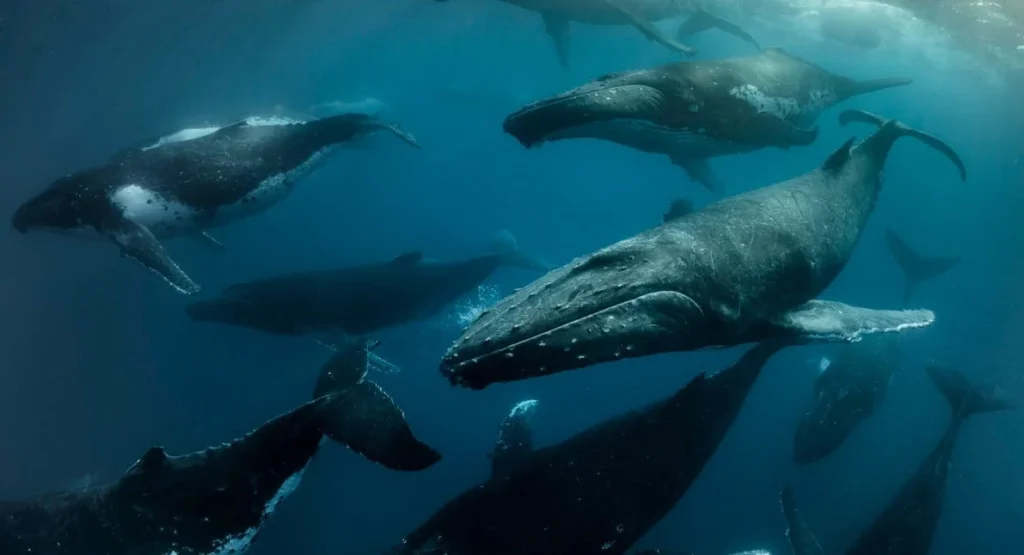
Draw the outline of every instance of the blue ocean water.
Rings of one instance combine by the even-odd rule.
[[[536,15],[490,0],[439,3],[413,0],[141,3],[122,0],[88,3],[18,0],[0,6],[0,201],[8,212],[58,176],[98,163],[126,145],[182,127],[231,120],[278,105],[301,111],[316,103],[377,97],[388,106],[386,116],[418,136],[422,152],[386,140],[367,150],[343,150],[301,185],[286,202],[262,215],[217,231],[228,252],[216,253],[183,239],[168,241],[168,250],[210,292],[244,279],[304,269],[372,262],[419,249],[432,258],[453,259],[481,253],[492,235],[507,228],[524,248],[558,264],[656,225],[670,200],[684,195],[699,206],[716,199],[661,157],[595,141],[567,141],[527,150],[501,131],[502,118],[520,105],[612,71],[674,61],[675,55],[623,28],[574,28],[573,66],[560,68]],[[777,497],[783,483],[796,485],[804,509],[828,551],[842,550],[879,511],[934,445],[946,425],[949,410],[921,369],[930,357],[949,361],[972,377],[1024,397],[1020,376],[1022,192],[1020,100],[994,70],[963,61],[953,45],[903,42],[873,51],[851,49],[783,28],[752,27],[762,44],[780,46],[840,74],[858,78],[910,76],[914,85],[851,99],[843,105],[902,119],[949,141],[966,161],[970,179],[961,184],[944,160],[912,141],[898,143],[887,166],[884,191],[852,262],[823,296],[877,308],[901,301],[903,278],[884,245],[883,232],[891,225],[924,251],[962,255],[964,261],[950,273],[921,287],[915,302],[937,311],[937,323],[908,342],[908,354],[881,409],[832,458],[799,470],[790,463],[793,431],[807,401],[824,347],[789,349],[770,363],[725,442],[693,488],[641,544],[716,555],[757,548],[787,550]],[[0,384],[0,499],[15,499],[92,480],[112,481],[151,444],[185,453],[235,437],[306,400],[326,351],[308,339],[285,339],[187,320],[181,297],[102,243],[9,232],[0,235],[4,257]],[[472,391],[453,388],[437,372],[438,361],[470,313],[536,278],[520,270],[501,270],[478,292],[437,317],[382,333],[381,353],[404,371],[380,378],[422,438],[444,454],[444,461],[422,473],[392,473],[331,444],[313,461],[298,492],[281,506],[251,551],[255,554],[380,553],[460,491],[486,478],[498,423],[514,403],[528,397],[541,400],[535,426],[538,444],[553,443],[601,420],[658,399],[701,372],[729,365],[742,349],[661,355]],[[963,430],[932,555],[1011,552],[1020,548],[1024,412],[974,418]],[[813,146],[717,159],[713,163],[732,195],[810,170],[862,127],[840,128],[835,107],[820,118],[821,134]],[[748,46],[710,33],[691,41],[704,57],[748,55]]]

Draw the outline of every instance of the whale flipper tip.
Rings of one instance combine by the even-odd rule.
[[[867,335],[900,332],[910,329],[926,327],[933,324],[935,317],[931,310],[878,310],[852,306],[832,301],[812,300],[782,315],[771,323],[781,332],[812,340],[841,341],[858,341]]]

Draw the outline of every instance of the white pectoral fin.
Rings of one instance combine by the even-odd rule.
[[[878,310],[848,305],[832,301],[812,300],[780,315],[772,321],[772,327],[785,333],[810,340],[841,341],[857,341],[867,335],[883,333],[896,333],[911,329],[927,327],[934,322],[935,316],[931,310]]]
[[[190,236],[198,242],[213,250],[220,251],[226,250],[226,246],[208,233],[200,230],[199,232]]]
[[[149,229],[138,223],[125,218],[120,218],[100,226],[100,231],[118,245],[123,256],[134,259],[155,273],[159,275],[180,293],[191,294],[198,292],[200,288],[169,256],[163,247]]]

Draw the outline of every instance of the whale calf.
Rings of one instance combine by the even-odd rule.
[[[448,350],[441,363],[441,371],[453,384],[479,389],[496,382],[525,379],[615,360],[666,352],[735,345],[783,335],[815,339],[853,341],[867,334],[894,332],[930,325],[935,316],[930,310],[873,310],[815,299],[845,267],[874,208],[889,151],[897,139],[908,135],[941,152],[956,165],[963,180],[967,173],[957,153],[937,139],[899,123],[863,112],[848,111],[841,114],[841,122],[866,121],[881,127],[856,146],[852,137],[818,168],[796,178],[727,198],[569,263],[507,297],[481,315]]]
[[[886,243],[888,248],[904,275],[906,280],[903,297],[903,302],[908,304],[918,284],[942,274],[956,266],[960,262],[960,257],[948,257],[926,256],[921,254],[911,247],[898,235],[891,228],[886,230]]]
[[[427,261],[420,252],[405,253],[387,262],[289,274],[229,286],[218,298],[187,304],[186,313],[195,321],[224,323],[281,335],[330,334],[361,335],[434,315],[447,305],[476,288],[499,267],[509,266],[541,271],[549,269],[546,264],[522,252],[510,234],[503,232],[495,241],[490,253],[457,262]]]
[[[305,468],[326,436],[347,446],[367,458],[392,469],[411,471],[428,468],[441,458],[437,452],[414,437],[400,409],[378,385],[366,379],[367,348],[354,341],[334,355],[322,369],[312,401],[271,420],[250,433],[231,442],[186,455],[170,456],[161,447],[152,447],[113,484],[52,493],[25,500],[0,502],[0,553],[7,555],[189,555],[238,554],[245,552],[280,501],[296,490]]]
[[[184,129],[136,148],[125,149],[105,164],[61,178],[18,208],[12,218],[12,226],[21,233],[34,229],[96,232],[114,242],[125,257],[133,258],[159,275],[180,293],[192,294],[200,288],[168,255],[157,238],[191,236],[211,240],[205,231],[258,213],[284,199],[295,184],[325,160],[336,145],[383,129],[418,147],[414,138],[394,125],[363,114],[342,114],[311,121],[298,121],[286,118],[249,118],[225,127]]]
[[[743,406],[748,394],[768,360],[788,343],[774,340],[751,347],[734,365],[715,373],[702,373],[668,398],[602,422],[558,444],[533,451],[527,418],[535,403],[519,403],[501,428],[501,435],[492,455],[492,477],[451,500],[393,549],[388,555],[455,554],[518,555],[623,554],[674,507],[713,456]]]
[[[559,60],[563,67],[569,67],[570,51],[570,22],[576,22],[595,25],[630,25],[650,40],[683,55],[692,56],[697,52],[681,42],[693,35],[712,28],[716,28],[760,48],[755,39],[747,32],[737,25],[711,14],[693,3],[674,0],[501,0],[506,3],[540,14],[547,34],[552,40]],[[689,17],[678,28],[673,37],[663,33],[653,24],[658,21],[683,16]],[[449,0],[434,0],[442,3]]]
[[[795,463],[803,465],[822,459],[838,449],[855,429],[868,418],[881,403],[892,380],[899,356],[897,345],[891,336],[881,336],[855,343],[838,345],[831,363],[819,374],[814,386],[814,393],[810,405],[799,422],[793,443],[793,459]]]
[[[965,421],[974,414],[1015,408],[1013,404],[996,391],[971,385],[965,377],[950,367],[932,361],[927,367],[927,373],[949,403],[952,411],[951,420],[939,442],[886,507],[845,551],[845,555],[875,555],[879,554],[928,555],[944,502],[946,485],[956,440]],[[799,541],[793,542],[793,523],[789,535],[793,543],[795,555],[821,555],[820,547],[816,550],[805,547],[818,544],[808,526],[798,517],[793,519],[799,530]],[[791,494],[783,503],[795,512],[796,506]]]
[[[859,81],[837,75],[779,48],[769,48],[755,56],[673,63],[649,69],[608,74],[564,93],[526,105],[506,118],[503,129],[529,148],[551,141],[574,138],[597,138],[646,152],[666,155],[695,181],[712,190],[718,187],[718,180],[708,164],[708,158],[755,151],[767,147],[787,148],[812,144],[819,132],[814,123],[824,110],[851,97],[911,83],[909,79],[893,78]]]

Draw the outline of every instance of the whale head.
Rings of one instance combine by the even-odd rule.
[[[688,235],[669,224],[603,249],[551,272],[485,311],[465,331],[442,360],[441,371],[453,384],[479,389],[492,383],[529,378],[621,359],[692,348],[706,343],[712,331],[705,326],[701,307],[684,291],[693,291],[695,275],[687,251]]]
[[[78,181],[73,175],[58,180],[48,188],[20,205],[12,217],[11,223],[15,230],[22,233],[38,229],[63,230],[72,229],[82,225],[80,207],[82,198],[72,190],[77,186]]]
[[[529,104],[508,116],[503,125],[505,132],[517,138],[523,146],[529,148],[550,141],[578,137],[604,138],[621,124],[633,124],[641,126],[662,125],[670,110],[676,111],[685,92],[667,71],[655,70],[641,70],[610,74],[558,95]]]

